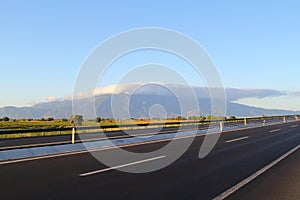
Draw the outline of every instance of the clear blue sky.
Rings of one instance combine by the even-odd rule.
[[[1,27],[0,42],[0,62],[1,74],[0,78],[1,90],[0,106],[10,105],[21,106],[37,101],[46,100],[49,96],[62,97],[72,95],[74,83],[81,64],[91,51],[101,42],[111,36],[123,31],[135,28],[150,27],[159,27],[173,29],[188,35],[204,47],[215,63],[222,77],[225,86],[239,88],[257,88],[276,89],[286,91],[300,91],[299,77],[300,73],[300,1],[278,1],[274,0],[266,1],[212,1],[116,1],[112,0],[106,1],[25,1],[3,0],[0,3],[0,23]],[[108,80],[107,84],[112,84]]]

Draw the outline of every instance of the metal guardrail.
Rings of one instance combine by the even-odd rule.
[[[78,126],[74,127],[56,128],[50,128],[28,129],[23,129],[19,130],[19,129],[6,130],[0,131],[0,135],[19,134],[33,133],[50,132],[54,132],[71,131],[75,129],[76,131],[83,130],[81,131],[90,130],[102,130],[117,128],[130,128],[141,127],[168,126],[172,125],[177,126],[189,126],[195,125],[195,126],[203,124],[215,123],[219,123],[221,122],[225,123],[236,122],[241,122],[248,123],[260,121],[262,123],[275,120],[281,120],[284,122],[289,119],[298,119],[300,115],[289,115],[285,116],[281,116],[263,117],[239,118],[235,119],[217,120],[209,120],[203,121],[195,120],[193,121],[189,120],[178,122],[153,123],[149,124],[145,123],[141,124],[128,124],[116,125],[94,126]]]
[[[68,127],[64,128],[47,128],[31,129],[16,129],[6,130],[0,131],[0,135],[9,134],[21,134],[32,133],[49,132],[54,132],[58,131],[56,132],[63,131],[71,131],[72,129],[72,127]]]

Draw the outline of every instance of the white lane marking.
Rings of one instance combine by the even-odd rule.
[[[244,136],[246,137],[242,137],[230,140],[228,140],[224,143],[229,143],[242,140],[249,138],[249,136]]]
[[[295,128],[299,126],[297,125],[292,125],[291,128]]]
[[[277,129],[269,131],[271,133],[277,132],[281,130],[282,129]]]
[[[38,160],[42,159],[58,157],[73,155],[81,154],[85,153],[101,151],[127,147],[140,146],[140,145],[157,143],[169,141],[174,140],[178,140],[185,139],[193,137],[202,137],[206,135],[202,134],[201,135],[197,135],[183,136],[174,138],[170,138],[157,140],[143,142],[128,144],[123,145],[111,146],[96,148],[91,149],[87,150],[82,150],[70,152],[54,154],[50,155],[41,156],[28,158],[24,158],[13,160],[4,161],[0,161],[0,165],[2,165],[16,163],[28,161]],[[217,133],[207,133],[210,134],[219,134]]]
[[[112,167],[99,170],[89,172],[81,174],[78,176],[83,177],[88,176],[104,172],[125,167],[139,164],[151,161],[160,159],[165,157],[167,156],[157,156],[159,157],[155,157],[143,160],[133,162],[129,163],[116,166]]]
[[[236,185],[229,189],[224,192],[213,199],[214,200],[222,200],[226,198],[244,186],[262,174],[287,157],[296,151],[300,148],[300,145],[299,145],[294,148],[290,150],[283,155],[278,158],[261,169],[245,179]]]

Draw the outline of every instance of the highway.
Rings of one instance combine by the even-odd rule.
[[[151,128],[131,130],[121,131],[93,132],[95,133],[82,133],[85,135],[80,138],[78,133],[77,135],[76,133],[75,140],[76,143],[80,143],[83,141],[93,141],[106,140],[107,138],[112,139],[131,137],[158,134],[172,133],[178,131],[182,131],[197,130],[195,129],[201,130],[205,130],[210,126],[207,124],[200,124],[197,126],[182,126],[179,130],[178,126],[171,127]],[[67,144],[71,143],[71,134],[61,134],[63,135],[41,136],[33,137],[29,137],[5,139],[0,139],[0,150],[16,149],[23,148],[42,146],[48,146],[60,144]],[[243,122],[231,122],[226,124],[226,126],[238,126],[243,124]]]
[[[292,170],[288,174],[283,168],[292,169],[296,170],[295,165],[299,166],[299,151],[296,147],[300,144],[300,122],[290,122],[290,123],[240,130],[230,131],[222,134],[216,146],[208,156],[202,159],[197,156],[204,137],[200,135],[196,137],[189,149],[176,161],[167,167],[157,171],[141,174],[136,174],[121,172],[103,165],[87,152],[33,160],[0,163],[0,175],[1,179],[0,188],[2,199],[213,199],[235,186],[287,152],[294,148],[294,152],[269,170],[229,196],[228,199],[270,199],[266,193],[265,198],[259,198],[259,193],[256,194],[252,192],[257,186],[262,191],[275,187],[281,195],[295,192],[293,187],[278,187],[277,182],[272,180],[273,174],[277,174],[278,169],[282,174],[286,182],[292,175]],[[145,144],[128,146],[122,148],[134,152],[149,152],[165,146],[169,141],[161,141]],[[163,162],[168,155],[160,155],[156,158],[149,158],[148,162]],[[141,161],[130,161],[122,160],[123,167],[131,167],[131,165],[139,165]],[[105,151],[113,160],[117,157],[115,149],[106,149]],[[179,146],[184,143],[186,139],[178,139],[176,144]]]
[[[290,200],[296,200],[300,199],[300,172],[299,168],[300,164],[300,151],[297,151],[278,164],[262,175],[244,187],[228,198],[233,200],[236,199],[250,200],[255,199]]]

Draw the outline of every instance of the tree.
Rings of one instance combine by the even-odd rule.
[[[199,121],[205,121],[206,119],[206,117],[202,116],[200,116],[199,119]]]
[[[182,120],[186,120],[186,118],[180,115],[179,115],[174,119],[179,121]]]
[[[55,119],[53,117],[49,117],[45,120],[48,121],[53,121]]]
[[[7,117],[3,117],[2,120],[5,121],[9,121],[9,118]]]
[[[99,117],[96,117],[95,120],[95,122],[99,123],[103,120]]]
[[[237,118],[235,116],[231,116],[227,118],[230,120],[235,120]]]
[[[69,119],[69,120],[73,125],[77,125],[81,126],[83,121],[83,116],[81,115],[72,115]]]

